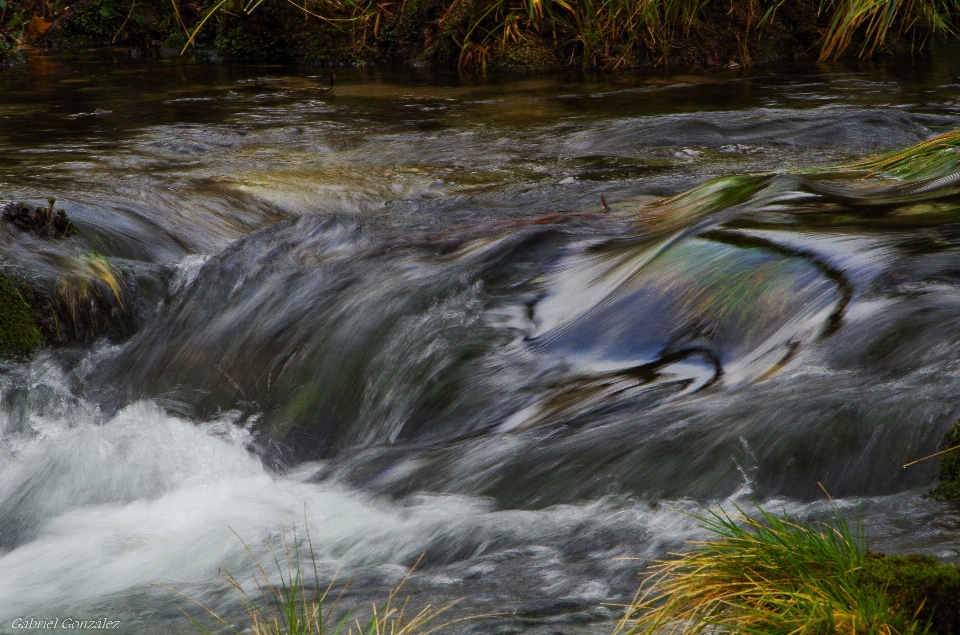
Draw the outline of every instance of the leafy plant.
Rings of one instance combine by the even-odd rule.
[[[11,55],[18,47],[24,34],[24,29],[30,21],[26,10],[14,4],[12,0],[0,0],[0,62]]]

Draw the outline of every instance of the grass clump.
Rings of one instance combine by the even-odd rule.
[[[106,258],[95,252],[66,260],[66,272],[57,280],[54,297],[63,321],[64,335],[71,340],[90,342],[103,335],[113,336],[129,334],[133,329],[125,297],[126,286],[122,273]]]
[[[759,519],[742,514],[737,521],[721,511],[699,519],[719,539],[694,543],[693,549],[674,560],[655,563],[618,629],[631,635],[664,633],[816,634],[912,635],[929,632],[926,625],[893,606],[881,588],[860,583],[867,555],[862,524],[853,528],[838,514],[829,526],[818,528],[786,515],[780,518],[760,509]]]
[[[819,61],[838,58],[848,49],[855,38],[859,37],[862,41],[858,51],[860,57],[869,57],[888,42],[910,32],[924,37],[934,35],[957,37],[957,19],[960,12],[960,2],[952,0],[827,0],[823,3],[832,15],[829,27],[824,36],[819,56]]]
[[[294,527],[292,542],[284,535],[281,554],[271,546],[270,553],[277,572],[273,581],[264,566],[247,544],[243,543],[257,568],[251,584],[257,590],[250,592],[229,570],[221,574],[222,579],[235,591],[247,614],[248,624],[241,630],[203,604],[174,589],[168,589],[201,607],[232,634],[249,633],[253,635],[428,635],[460,620],[438,623],[437,618],[457,602],[440,607],[428,605],[415,613],[408,612],[408,601],[397,604],[397,596],[419,562],[410,571],[397,587],[392,590],[381,605],[374,604],[364,618],[357,617],[354,611],[344,610],[339,606],[345,587],[334,601],[327,601],[337,577],[325,587],[321,584],[318,565],[308,529],[306,545],[299,540]],[[194,624],[206,635],[214,634],[198,620],[190,617]],[[302,560],[299,552],[306,546],[310,557]]]

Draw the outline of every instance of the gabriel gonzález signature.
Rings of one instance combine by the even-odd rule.
[[[101,617],[96,619],[88,619],[82,620],[70,618],[37,619],[31,618],[15,618],[11,623],[10,628],[15,629],[115,629],[120,628],[121,622],[118,620],[111,620]]]

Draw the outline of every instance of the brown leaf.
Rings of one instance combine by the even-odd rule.
[[[24,30],[23,42],[27,44],[34,42],[38,39],[52,26],[52,22],[47,21],[40,16],[34,15]]]

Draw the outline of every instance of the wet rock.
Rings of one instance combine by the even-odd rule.
[[[124,272],[95,252],[77,257],[61,256],[60,276],[50,279],[31,270],[29,260],[12,263],[0,261],[0,358],[27,356],[42,345],[61,346],[89,344],[102,337],[116,342],[134,333],[140,322],[140,316],[149,316],[158,300],[147,296],[162,294],[162,290],[143,289],[151,280],[149,276],[136,276],[130,271]]]
[[[42,237],[63,238],[77,233],[65,211],[61,210],[54,211],[55,199],[50,199],[50,207],[37,207],[33,209],[23,202],[10,203],[2,208],[2,217],[4,221],[12,224],[22,231],[29,232]]]

